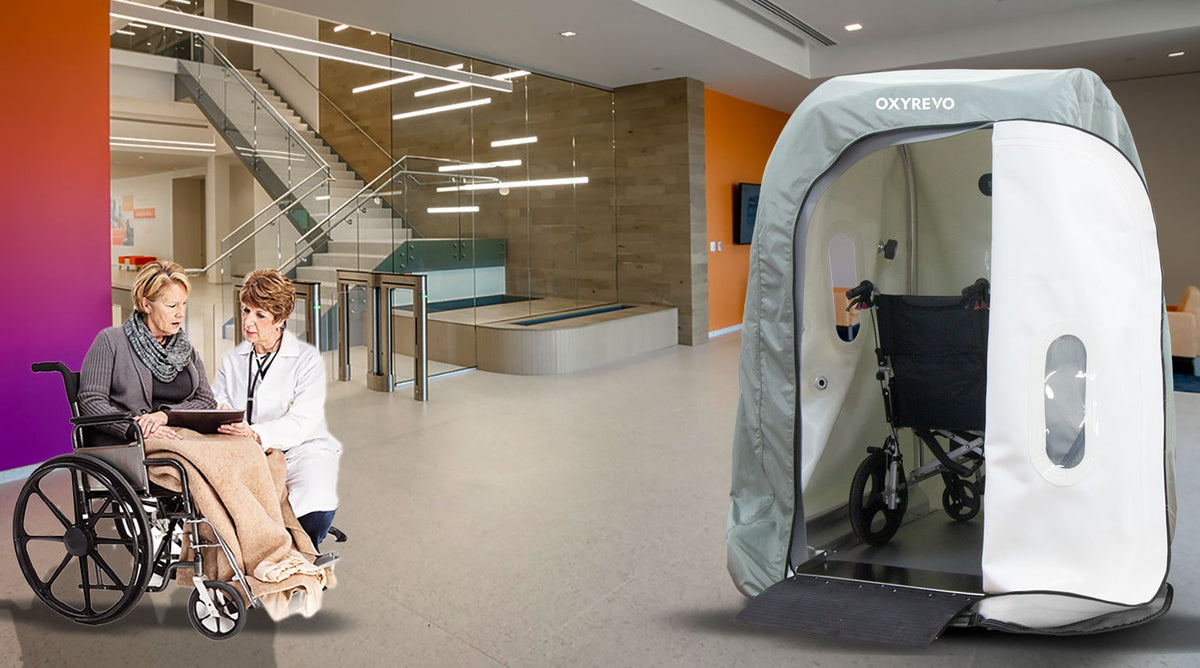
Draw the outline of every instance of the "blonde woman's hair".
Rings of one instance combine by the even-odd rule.
[[[134,309],[145,314],[142,308],[142,300],[153,301],[172,283],[177,284],[183,288],[186,293],[190,293],[191,285],[183,267],[175,262],[159,260],[144,264],[138,273],[131,291],[131,295]]]
[[[240,302],[253,308],[265,311],[273,317],[275,324],[286,320],[294,310],[296,299],[292,282],[275,269],[260,269],[253,271],[245,277],[239,296]]]

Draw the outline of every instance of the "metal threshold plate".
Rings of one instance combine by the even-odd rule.
[[[782,630],[810,632],[850,639],[918,648],[928,647],[945,629],[956,616],[982,598],[982,594],[972,594],[818,575],[800,574],[772,586],[749,602],[734,620],[740,623]]]

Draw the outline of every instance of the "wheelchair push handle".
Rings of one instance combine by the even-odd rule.
[[[869,280],[863,280],[859,285],[849,290],[845,293],[846,297],[849,303],[845,310],[864,309],[869,308],[874,305],[873,300],[873,296],[875,293],[875,287]]]
[[[986,278],[980,278],[972,284],[963,289],[961,294],[963,298],[967,303],[969,308],[977,310],[989,308],[990,300],[990,284]]]
[[[64,363],[60,362],[40,362],[32,364],[31,369],[34,372],[50,372],[69,373],[70,371]]]

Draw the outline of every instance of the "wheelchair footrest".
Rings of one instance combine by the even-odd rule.
[[[340,555],[337,551],[333,551],[326,553],[317,555],[316,559],[314,561],[314,565],[321,568],[334,564],[340,559]]]
[[[919,648],[928,647],[947,627],[953,619],[980,599],[982,595],[928,589],[852,579],[833,578],[820,575],[800,574],[775,584],[750,601],[734,620],[740,623],[782,630],[810,632],[843,638]]]

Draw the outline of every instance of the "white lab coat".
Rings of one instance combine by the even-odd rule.
[[[312,345],[302,342],[293,334],[285,330],[279,352],[256,389],[251,427],[260,437],[263,448],[277,448],[285,453],[289,499],[297,517],[316,511],[334,510],[338,507],[337,486],[338,465],[342,449],[341,443],[328,432],[325,419],[326,376],[320,353]],[[252,343],[244,341],[222,357],[213,386],[216,401],[242,410],[246,407]]]

